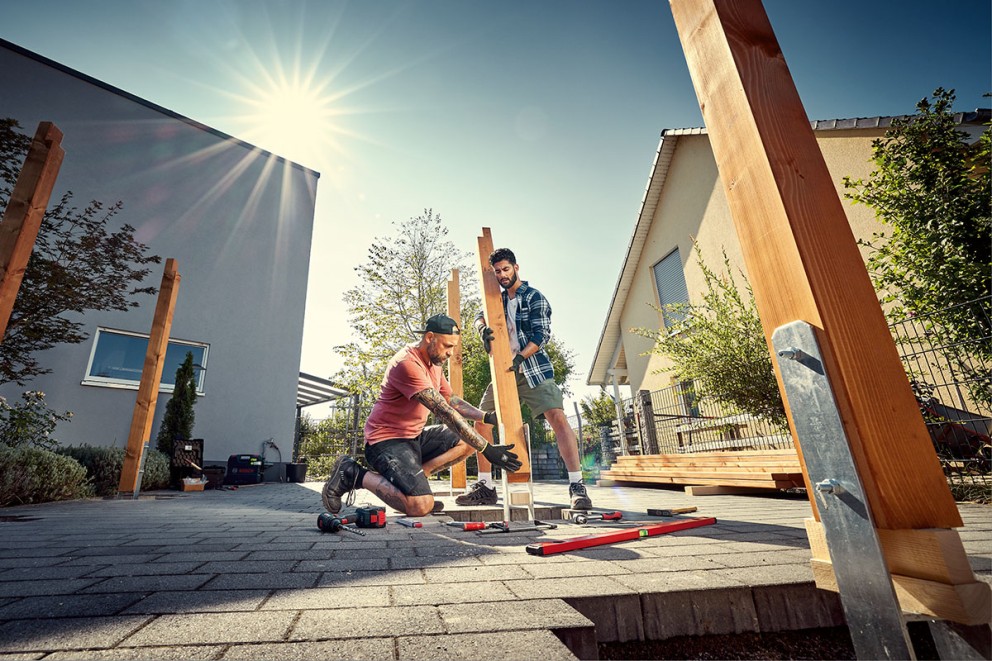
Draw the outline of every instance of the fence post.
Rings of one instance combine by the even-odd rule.
[[[652,400],[650,391],[642,389],[639,393],[638,401],[641,413],[641,436],[645,445],[645,454],[660,454]]]

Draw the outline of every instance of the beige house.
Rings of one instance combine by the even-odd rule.
[[[664,358],[649,353],[653,342],[630,331],[634,328],[663,328],[664,320],[657,308],[672,303],[699,300],[704,286],[693,241],[695,236],[706,263],[716,272],[722,272],[722,250],[726,252],[735,270],[744,269],[742,254],[706,130],[697,129],[670,129],[663,132],[639,212],[586,383],[606,387],[616,396],[627,399],[641,390],[653,391],[672,385],[672,374],[662,371],[668,364]],[[872,171],[871,142],[884,134],[893,117],[815,121],[811,125],[840,197],[844,195],[843,177],[864,178]],[[856,238],[868,238],[879,228],[872,209],[845,201],[846,213]],[[988,110],[959,114],[960,129],[977,138],[988,121]],[[629,386],[629,392],[621,391],[619,386]]]

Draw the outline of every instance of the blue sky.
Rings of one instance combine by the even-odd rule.
[[[282,2],[251,0],[0,0],[0,37],[143,98],[321,171],[317,202],[302,370],[327,377],[341,365],[330,347],[350,339],[342,293],[357,282],[353,270],[374,238],[389,236],[392,222],[404,221],[430,208],[441,215],[458,247],[473,253],[481,227],[491,227],[495,243],[515,249],[523,276],[547,295],[554,308],[553,331],[576,355],[577,376],[570,384],[578,397],[591,391],[584,383],[639,206],[661,130],[703,125],[667,1],[661,0],[405,0]],[[965,0],[947,5],[921,0],[836,1],[766,0],[764,4],[811,120],[911,113],[917,101],[938,86],[957,89],[959,111],[992,105],[983,95],[992,89],[992,5],[986,0]]]

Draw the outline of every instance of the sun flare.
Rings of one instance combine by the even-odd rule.
[[[280,82],[273,84],[266,89],[256,89],[256,98],[251,100],[253,111],[248,120],[248,139],[258,146],[302,165],[318,169],[325,163],[329,151],[334,151],[334,110],[331,98],[321,93],[319,88],[300,83]]]

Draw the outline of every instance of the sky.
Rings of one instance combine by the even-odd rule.
[[[352,340],[342,293],[359,283],[355,271],[372,242],[393,235],[394,226],[431,210],[440,215],[455,245],[474,256],[482,227],[491,227],[494,243],[516,252],[522,277],[544,293],[553,307],[553,332],[576,356],[566,413],[580,397],[597,392],[585,383],[638,212],[662,129],[704,125],[668,4],[663,0],[0,0],[0,37],[154,103],[319,171],[301,371],[328,378],[342,366],[332,347]],[[965,0],[939,5],[931,0],[831,1],[765,0],[764,5],[810,120],[907,114],[936,87],[956,89],[958,111],[992,106],[992,22],[990,0]]]

